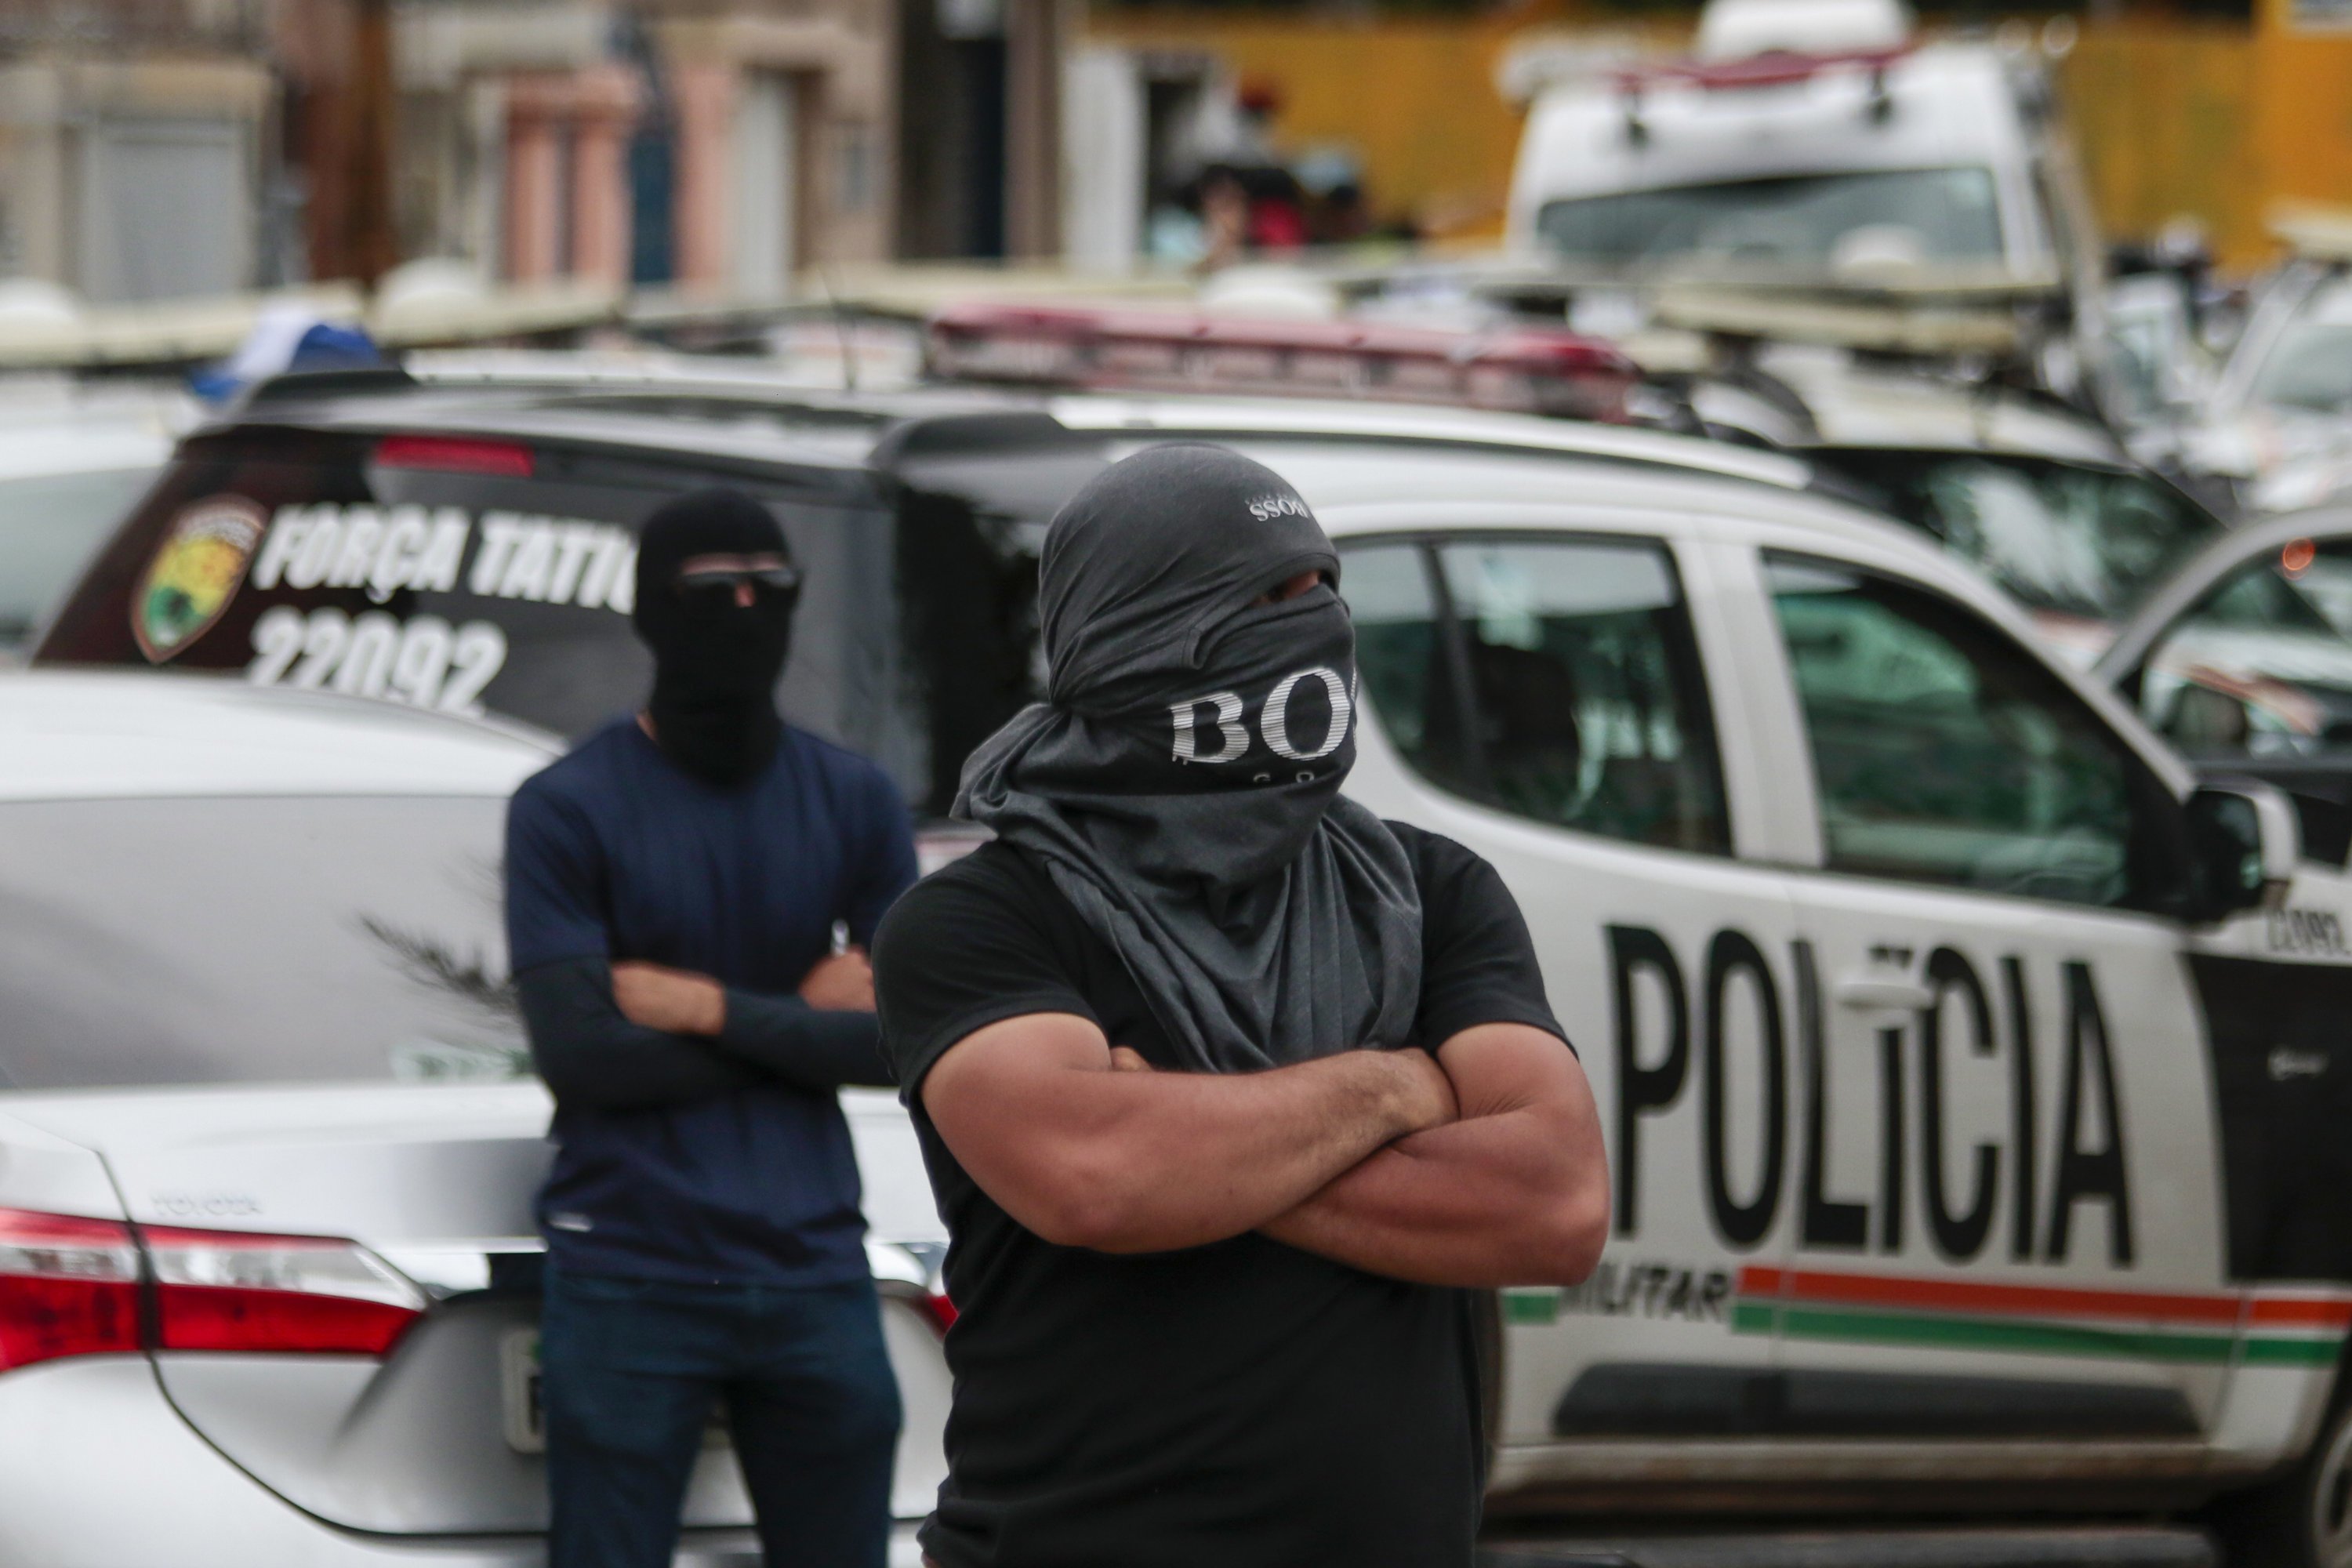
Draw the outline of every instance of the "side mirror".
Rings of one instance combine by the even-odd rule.
[[[2186,808],[2191,849],[2195,913],[2201,921],[2217,922],[2245,910],[2274,906],[2283,900],[2301,854],[2299,826],[2293,804],[2281,789],[2259,780],[2232,778],[2208,782],[2190,795]]]

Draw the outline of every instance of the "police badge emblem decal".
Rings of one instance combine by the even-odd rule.
[[[239,496],[215,496],[187,506],[174,520],[151,562],[131,605],[131,630],[149,662],[160,664],[174,657],[219,620],[241,585],[268,520],[261,507]]]

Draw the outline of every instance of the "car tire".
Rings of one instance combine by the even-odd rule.
[[[2288,1471],[2259,1486],[2221,1500],[2212,1509],[2210,1521],[2221,1540],[2225,1568],[2352,1568],[2352,1377],[2341,1377],[2310,1450]]]

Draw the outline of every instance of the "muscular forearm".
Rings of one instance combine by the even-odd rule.
[[[945,1141],[975,1179],[1013,1218],[1049,1241],[1113,1252],[1149,1252],[1202,1245],[1247,1232],[1293,1209],[1385,1142],[1452,1115],[1444,1079],[1420,1053],[1348,1052],[1288,1068],[1245,1075],[1165,1074],[1113,1071],[1100,1032],[1082,1018],[1035,1015],[979,1031],[941,1059],[925,1082],[925,1103]],[[992,1030],[1020,1031],[1018,1038],[992,1042]]]
[[[1412,1124],[1391,1062],[1381,1052],[1350,1052],[1297,1067],[1239,1076],[1103,1074],[1100,1087],[1090,1085],[1066,1151],[1065,1202],[1047,1213],[1074,1243],[1109,1252],[1163,1251],[1206,1244],[1244,1233],[1289,1210]]]
[[[706,1041],[640,1026],[623,1016],[614,1001],[610,965],[602,959],[580,958],[539,966],[517,976],[516,983],[536,1068],[561,1105],[611,1110],[637,1110],[685,1103],[735,1091],[764,1080],[767,1075],[751,1064],[727,1057]]]
[[[873,1014],[816,1008],[799,998],[759,994],[730,988],[726,991],[725,1017],[716,1041],[729,1054],[762,1068],[779,1080],[813,1092],[827,1092],[845,1085],[887,1086],[894,1081],[881,1056],[877,1021]]]
[[[1514,1026],[1495,1026],[1459,1036],[1441,1055],[1463,1104],[1464,1120],[1407,1138],[1377,1152],[1296,1209],[1261,1228],[1272,1237],[1368,1271],[1425,1283],[1459,1286],[1575,1283],[1590,1273],[1604,1240],[1607,1198],[1597,1124],[1580,1074],[1559,1042]]]
[[[1369,1272],[1424,1283],[1454,1286],[1574,1283],[1588,1274],[1598,1247],[1591,1244],[1580,1196],[1545,1147],[1557,1134],[1528,1112],[1513,1112],[1425,1131],[1376,1152],[1297,1208],[1262,1227],[1267,1236]]]

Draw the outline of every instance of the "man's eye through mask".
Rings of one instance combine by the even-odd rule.
[[[738,603],[740,590],[748,586],[761,599],[796,600],[802,579],[798,570],[787,563],[764,563],[760,564],[689,563],[678,571],[672,584],[677,596],[691,606],[717,607]]]
[[[1352,623],[1336,592],[1319,574],[1287,582],[1204,637],[1197,657],[1196,695],[1159,704],[1153,719],[1163,757],[1177,767],[1190,789],[1243,789],[1335,783],[1353,764],[1357,682]]]
[[[1328,576],[1318,569],[1301,573],[1258,595],[1251,601],[1251,608],[1262,607],[1288,601],[1302,596],[1318,585],[1330,586]]]

